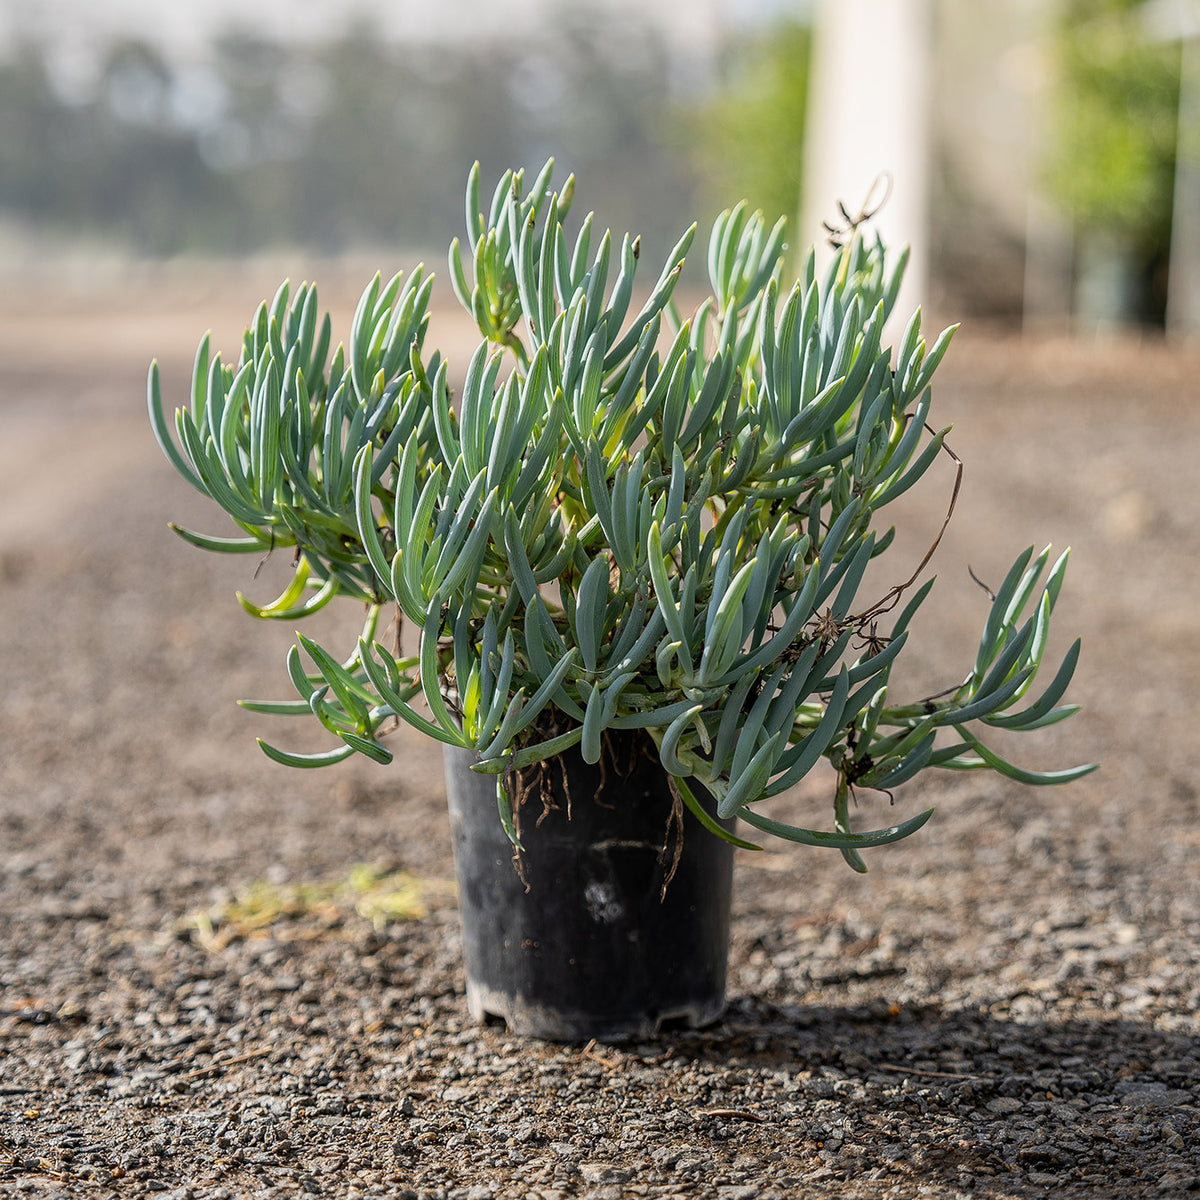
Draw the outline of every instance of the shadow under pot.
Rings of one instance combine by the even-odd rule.
[[[707,830],[674,797],[651,740],[642,732],[609,733],[600,763],[589,766],[575,748],[508,778],[522,850],[516,855],[498,816],[495,777],[472,772],[473,752],[446,747],[446,779],[464,939],[468,1007],[478,1021],[502,1021],[512,1034],[564,1041],[611,1040],[653,1036],[667,1026],[696,1028],[716,1021],[724,1011],[734,847]],[[696,797],[714,812],[712,797],[694,783]]]

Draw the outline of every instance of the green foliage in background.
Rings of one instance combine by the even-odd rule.
[[[782,216],[793,218],[799,209],[812,35],[809,25],[794,21],[784,21],[752,36],[734,42],[725,49],[721,85],[688,115],[684,123],[693,146],[693,156],[714,209],[720,208],[730,194],[745,196],[752,208],[760,209],[771,222]]]
[[[446,359],[430,342],[430,277],[420,268],[366,288],[345,346],[336,346],[313,287],[284,285],[257,313],[236,360],[226,365],[204,338],[197,355],[189,403],[167,419],[155,365],[148,384],[149,413],[162,448],[181,475],[233,517],[241,535],[230,540],[179,529],[186,540],[211,551],[258,554],[293,546],[294,579],[273,604],[243,606],[258,617],[295,621],[341,595],[367,608],[357,641],[334,652],[301,634],[286,663],[298,699],[251,703],[257,711],[316,717],[337,745],[313,756],[263,745],[270,757],[295,767],[323,766],[357,753],[389,763],[388,736],[400,722],[478,755],[476,770],[496,774],[499,815],[513,838],[510,774],[576,746],[589,764],[600,760],[606,730],[646,730],[679,796],[711,830],[722,832],[691,791],[697,780],[716,798],[719,815],[799,843],[836,848],[859,870],[862,850],[915,832],[930,812],[863,834],[850,827],[855,788],[891,790],[927,768],[992,769],[1023,783],[1061,783],[1089,771],[1029,772],[999,755],[991,731],[1038,730],[1076,711],[1060,703],[1079,656],[1077,641],[1038,698],[1032,698],[1067,560],[1022,552],[990,603],[974,663],[941,694],[896,703],[888,677],[933,581],[916,586],[924,565],[884,590],[867,572],[895,538],[884,512],[948,452],[945,430],[930,426],[931,383],[954,329],[926,344],[918,310],[894,348],[883,340],[907,257],[888,265],[881,243],[855,231],[819,279],[811,251],[797,281],[782,283],[783,226],[740,204],[716,218],[706,249],[711,295],[685,320],[672,299],[696,226],[682,235],[649,290],[635,286],[641,242],[596,231],[590,214],[568,234],[575,178],[553,192],[549,162],[534,181],[508,171],[485,202],[477,164],[467,187],[465,244],[450,246],[450,282],[481,336],[456,397]],[[799,781],[824,758],[837,775],[832,832],[783,824],[755,807]]]
[[[1169,243],[1175,159],[1181,54],[1177,43],[1151,41],[1144,27],[1137,0],[1074,0],[1066,6],[1058,35],[1058,79],[1054,99],[1055,126],[1048,177],[1053,193],[1073,218],[1077,231],[1117,236],[1144,255],[1165,255]]]

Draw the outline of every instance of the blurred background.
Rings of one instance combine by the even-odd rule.
[[[441,260],[447,240],[461,231],[459,196],[468,166],[479,158],[486,182],[511,165],[539,166],[549,154],[582,179],[587,203],[606,226],[638,232],[657,255],[694,216],[702,222],[740,197],[791,220],[797,246],[824,239],[821,221],[839,222],[838,201],[856,213],[882,171],[893,189],[881,217],[885,235],[914,244],[914,288],[940,311],[1049,329],[1165,328],[1188,337],[1200,327],[1200,173],[1194,141],[1200,129],[1200,15],[1191,0],[888,0],[581,0],[456,0],[434,5],[408,0],[172,0],[48,0],[38,5],[0,0],[0,270],[25,272],[64,259],[142,262],[295,254]]]

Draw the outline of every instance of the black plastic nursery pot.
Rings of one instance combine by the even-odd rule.
[[[472,753],[447,747],[446,778],[464,938],[468,1007],[476,1020],[502,1020],[513,1034],[568,1042],[652,1036],[665,1026],[698,1027],[715,1021],[724,1010],[734,847],[702,827],[689,811],[676,803],[646,734],[609,732],[600,764],[586,765],[577,747],[509,781],[522,850],[516,857],[497,813],[495,777],[471,771]],[[692,788],[706,804],[712,800],[702,789]]]

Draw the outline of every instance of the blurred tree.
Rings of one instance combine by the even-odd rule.
[[[26,216],[53,208],[57,174],[61,171],[58,152],[69,132],[71,121],[53,92],[43,60],[34,47],[20,46],[0,68],[0,207]],[[53,166],[47,161],[48,155],[54,159]]]
[[[342,245],[366,239],[422,245],[443,245],[462,225],[461,205],[456,202],[472,161],[510,154],[519,136],[504,81],[512,65],[509,49],[499,45],[478,59],[468,46],[434,54],[407,53],[386,45],[366,26],[341,41],[327,46],[317,61],[328,82],[328,98],[313,126],[309,150],[300,168],[309,236],[334,239]]]
[[[1127,261],[1135,315],[1160,319],[1165,301],[1165,273],[1169,249],[1180,71],[1178,44],[1151,41],[1145,30],[1137,0],[1069,0],[1064,9],[1058,39],[1058,85],[1054,100],[1053,150],[1047,173],[1049,188],[1074,222],[1086,263],[1100,245]]]
[[[735,40],[728,46],[721,79],[715,91],[684,118],[694,157],[712,207],[726,207],[730,197],[744,197],[772,220],[785,215],[794,223],[799,207],[812,33],[808,25],[794,20],[784,20],[751,37]]]
[[[207,169],[190,135],[173,124],[168,105],[171,73],[153,49],[138,42],[115,45],[102,64],[96,96],[84,104],[66,105],[55,95],[41,55],[28,46],[0,66],[0,207],[28,221],[82,235],[121,242],[150,253],[167,253],[186,245],[203,245],[210,239],[212,215],[224,202],[222,182]]]
[[[190,131],[180,127],[171,110],[172,70],[156,49],[137,40],[115,44],[105,59],[95,102],[76,113],[72,134],[72,159],[55,193],[67,219],[79,221],[90,233],[136,246],[144,253],[165,254],[184,248],[197,249],[209,243],[229,195],[226,182],[209,171]]]

